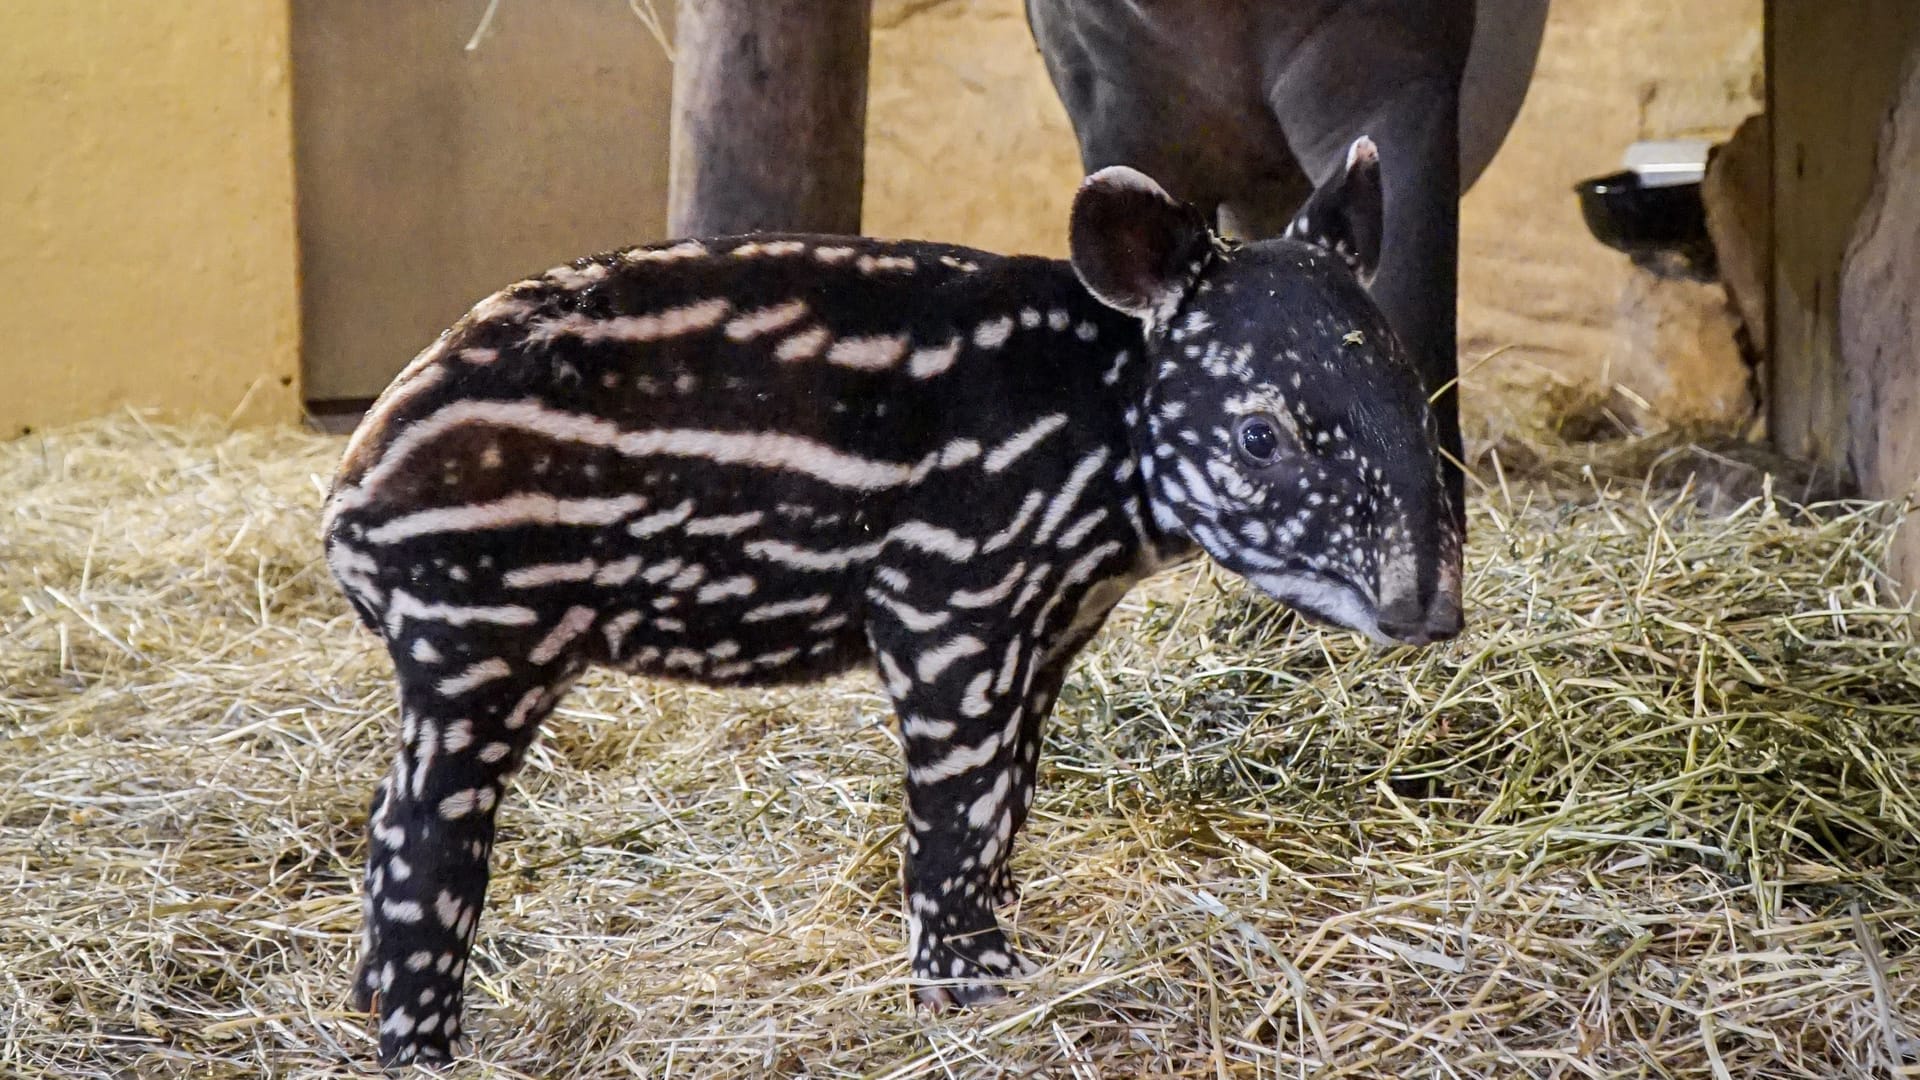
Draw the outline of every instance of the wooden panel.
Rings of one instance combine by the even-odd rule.
[[[1773,128],[1774,224],[1769,426],[1775,445],[1784,452],[1836,470],[1847,469],[1847,405],[1836,318],[1842,255],[1874,177],[1874,149],[1909,47],[1920,38],[1920,4],[1910,0],[1848,0],[1842,3],[1772,0],[1767,3],[1768,98]]]
[[[506,283],[579,255],[661,238],[665,222],[671,69],[663,50],[625,3],[614,0],[507,0],[499,5],[489,32],[473,52],[464,49],[487,8],[486,0],[298,0],[293,6],[294,113],[302,278],[303,362],[309,400],[365,398],[377,394],[404,363],[476,300]]]

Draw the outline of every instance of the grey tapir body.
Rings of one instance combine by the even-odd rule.
[[[1504,139],[1524,98],[1544,28],[1547,0],[1235,0],[1027,0],[1028,20],[1077,132],[1086,169],[1128,164],[1155,176],[1178,198],[1215,211],[1225,228],[1253,240],[1300,231],[1295,212],[1315,183],[1337,175],[1347,147],[1363,133],[1377,142],[1384,160],[1384,235],[1373,295],[1419,365],[1431,391],[1449,387],[1456,374],[1457,197],[1478,177]],[[1460,448],[1457,412],[1450,390],[1436,401],[1443,446],[1457,456]]]

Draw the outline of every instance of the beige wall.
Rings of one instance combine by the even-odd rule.
[[[1065,256],[1067,211],[1082,174],[1071,125],[1049,82],[1025,20],[1023,0],[876,0],[871,48],[864,231],[876,235],[956,242],[1001,251]]]
[[[1626,145],[1636,139],[1690,134],[1723,135],[1759,105],[1761,0],[1554,0],[1537,76],[1514,133],[1463,207],[1461,328],[1464,366],[1496,350],[1499,355],[1467,376],[1467,419],[1482,434],[1539,422],[1543,404],[1604,395],[1615,387],[1652,405],[1650,420],[1721,421],[1746,413],[1745,378],[1717,286],[1655,285],[1589,236],[1569,188],[1578,179],[1614,170]],[[997,249],[1063,254],[1067,206],[1081,173],[1071,129],[1026,29],[1021,0],[877,0],[872,57],[865,222],[868,232],[956,241]]]
[[[292,417],[300,399],[286,2],[233,3],[193,0],[144,5],[107,0],[18,0],[0,6],[0,115],[0,241],[0,316],[14,332],[0,355],[0,435],[135,404],[230,414],[245,400],[245,419]],[[1466,202],[1462,276],[1463,361],[1505,350],[1468,377],[1467,412],[1485,428],[1533,411],[1550,387],[1622,388],[1668,419],[1712,419],[1743,409],[1743,377],[1715,291],[1652,286],[1586,234],[1567,185],[1612,167],[1628,140],[1694,132],[1720,134],[1757,105],[1760,0],[1555,0],[1537,81],[1508,146]],[[1066,209],[1080,173],[1073,137],[1025,26],[1021,0],[876,0],[868,133],[866,231],[956,241],[1007,251],[1063,253]],[[639,238],[651,209],[618,221],[619,241]]]
[[[287,58],[287,9],[283,0],[127,2],[119,0],[12,0],[0,6],[0,221],[0,323],[7,328],[0,367],[0,437],[132,405],[277,420],[297,415],[297,332]]]

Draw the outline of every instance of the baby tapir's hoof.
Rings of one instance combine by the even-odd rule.
[[[1030,976],[1039,968],[1009,947],[1001,931],[996,929],[944,942],[936,938],[916,943],[916,953],[925,946],[925,958],[917,955],[913,966],[916,981],[915,996],[919,1005],[935,1013],[951,1008],[970,1008],[999,1002],[1011,996],[1013,982]]]
[[[416,992],[413,1009],[398,1001],[391,1009],[385,1005],[395,988],[395,973],[387,974],[391,965],[373,963],[378,952],[369,952],[359,964],[349,1002],[354,1011],[373,1013],[378,1023],[379,1062],[389,1070],[410,1065],[439,1066],[451,1064],[454,1058],[453,1045],[460,1035],[461,1014],[458,987],[437,1009],[431,1008],[438,994],[430,989]],[[429,999],[424,1006],[419,1000],[424,997]]]

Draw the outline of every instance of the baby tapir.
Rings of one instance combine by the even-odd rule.
[[[378,1000],[384,1062],[445,1060],[460,1029],[463,977],[485,889],[497,804],[542,720],[588,664],[729,686],[816,679],[871,660],[894,703],[907,756],[905,891],[915,992],[927,1005],[978,1003],[1023,969],[993,913],[1015,894],[1008,854],[1032,802],[1041,731],[1071,661],[1131,583],[1198,548],[1301,612],[1381,641],[1426,643],[1460,627],[1460,551],[1422,381],[1358,282],[1378,252],[1378,161],[1363,139],[1345,171],[1305,208],[1318,242],[1227,243],[1141,173],[1113,167],[1088,178],[1071,209],[1071,263],[933,244],[764,234],[631,249],[580,260],[488,297],[401,372],[351,439],[325,515],[326,559],[355,610],[387,642],[402,698],[400,752],[372,801],[359,1008]]]

